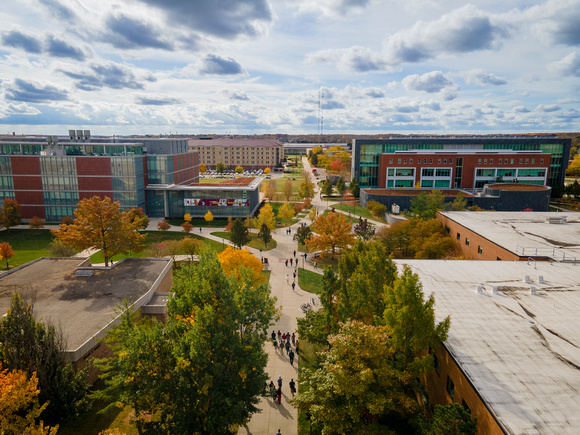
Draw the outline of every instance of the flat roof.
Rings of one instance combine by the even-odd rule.
[[[580,212],[498,212],[446,211],[439,213],[460,225],[470,230],[497,245],[519,256],[548,256],[558,260],[580,260]],[[556,223],[565,220],[565,223]]]
[[[262,177],[245,177],[241,178],[225,180],[219,183],[202,183],[187,185],[165,184],[148,184],[145,190],[174,190],[193,191],[200,190],[233,191],[254,190],[259,186],[263,179]]]
[[[422,189],[408,188],[363,188],[364,191],[371,195],[388,196],[417,196],[422,193],[426,193],[428,194],[433,191],[433,189],[427,188]],[[465,197],[473,197],[473,194],[463,190],[459,189],[435,189],[442,192],[443,196],[450,197],[456,197],[459,192],[463,192],[465,195]]]
[[[87,342],[97,335],[116,317],[115,310],[125,298],[131,303],[135,303],[149,293],[160,276],[167,272],[166,268],[171,268],[171,259],[127,259],[118,263],[110,269],[94,268],[92,276],[76,276],[77,267],[86,259],[78,258],[42,258],[0,276],[0,313],[5,314],[10,306],[12,294],[18,292],[33,300],[35,317],[62,329],[66,344],[67,353],[72,353],[79,357],[85,354],[79,351]],[[150,295],[140,302],[145,303],[152,299]]]
[[[580,329],[578,325],[578,314],[580,310],[580,267],[565,263],[488,261],[442,260],[397,260],[397,265],[407,264],[420,277],[425,295],[434,294],[437,322],[451,315],[451,326],[445,346],[468,378],[506,433],[580,434]],[[476,291],[479,283],[484,283],[481,295]],[[536,295],[530,294],[531,285],[537,288]],[[531,284],[524,282],[527,274],[530,278]],[[492,293],[494,284],[498,290],[497,294]]]
[[[248,139],[226,138],[215,138],[211,139],[189,139],[188,146],[204,146],[209,147],[213,146],[256,147],[262,147],[283,146],[283,143],[274,139]]]

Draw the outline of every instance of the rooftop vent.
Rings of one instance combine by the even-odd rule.
[[[530,291],[530,295],[537,295],[536,287],[535,286],[531,286]]]
[[[493,285],[493,286],[492,290],[493,294],[498,294],[498,287],[497,285]]]
[[[524,283],[531,284],[532,282],[529,275],[526,275],[524,281],[526,282]]]
[[[484,292],[484,288],[483,284],[478,284],[477,287],[477,293],[479,294],[483,294]]]
[[[567,220],[567,216],[554,216],[552,217],[548,217],[546,220],[547,223],[552,224],[562,224],[566,223]]]

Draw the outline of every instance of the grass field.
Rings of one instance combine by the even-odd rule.
[[[352,205],[352,201],[347,203],[337,204],[332,206],[335,208],[342,211],[349,212],[354,215],[365,218],[366,219],[383,223],[387,222],[383,219],[378,218],[372,215],[368,209],[361,207],[357,202],[356,206]]]
[[[353,222],[351,223],[355,224],[359,223],[360,219],[345,215],[346,218],[348,222]],[[323,213],[324,216],[326,216],[332,211],[330,210],[325,210]]]
[[[221,227],[225,227],[228,223],[228,218],[215,218],[211,221],[207,221],[203,218],[194,218],[189,222],[195,227],[214,227],[218,228]],[[186,221],[181,218],[175,218],[166,220],[173,226],[180,226]]]
[[[191,237],[198,240],[202,240],[207,248],[211,251],[216,252],[220,252],[223,250],[222,243],[209,239],[203,238],[197,235],[178,232],[145,231],[144,233],[147,235],[146,242],[148,246],[154,243],[159,243],[168,240],[180,240],[186,237]],[[101,251],[99,251],[91,256],[91,264],[97,264],[104,263],[104,258]],[[146,252],[141,252],[139,253],[133,253],[132,258],[142,258],[146,256]],[[119,261],[124,258],[130,257],[130,255],[117,255],[113,257],[113,261]]]
[[[263,251],[268,251],[277,247],[277,243],[275,239],[272,239],[268,244],[267,249],[263,242],[256,233],[250,233],[250,242],[246,246],[256,249],[260,249]],[[223,238],[229,241],[230,240],[229,235],[230,237],[230,232],[212,232],[211,235]]]
[[[41,257],[51,255],[47,249],[48,245],[52,242],[53,238],[49,229],[12,229],[0,231],[0,242],[8,242],[11,246],[15,255],[9,261],[10,267],[16,267]],[[0,261],[0,267],[5,268],[6,264],[6,260]]]
[[[298,269],[298,283],[299,287],[311,293],[320,294],[323,288],[323,277],[322,275],[312,271],[304,269]]]

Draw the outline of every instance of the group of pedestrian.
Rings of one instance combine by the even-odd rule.
[[[283,380],[280,374],[277,380],[277,388],[272,380],[268,386],[269,392],[270,397],[272,397],[273,401],[281,404],[282,390]],[[296,384],[292,377],[289,383],[290,391],[293,396],[296,394]]]
[[[291,235],[291,230],[292,232],[291,228],[287,228],[289,229],[286,229],[286,235]]]
[[[285,349],[290,361],[290,363],[292,366],[295,359],[295,355],[299,354],[299,343],[296,337],[295,333],[290,334],[289,332],[283,334],[279,329],[277,334],[273,330],[271,334],[272,341],[274,345],[276,352],[279,347],[281,355],[283,355],[284,348]],[[292,345],[296,351],[296,354],[292,348]]]

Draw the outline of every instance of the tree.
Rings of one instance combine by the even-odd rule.
[[[259,232],[259,236],[262,240],[264,243],[266,249],[269,242],[272,240],[271,231],[266,224],[262,224],[262,226]]]
[[[315,234],[305,243],[311,252],[315,250],[321,250],[325,253],[329,251],[332,253],[332,258],[334,259],[336,248],[345,248],[354,242],[355,235],[351,233],[352,225],[342,213],[330,212],[327,216],[321,215],[314,222],[312,227]]]
[[[278,217],[284,219],[290,219],[294,217],[294,208],[289,202],[285,202],[282,206],[278,211]]]
[[[264,196],[271,202],[276,192],[276,182],[273,180],[268,180],[268,181],[265,186],[264,192]]]
[[[264,169],[264,174],[266,174],[267,175],[271,173],[271,169],[268,167]]]
[[[342,196],[343,196],[346,190],[346,185],[342,177],[340,177],[337,181],[336,185],[336,189],[338,193]]]
[[[193,230],[194,227],[193,226],[190,222],[186,221],[181,225],[182,229],[183,227],[182,232],[189,233]]]
[[[208,223],[213,221],[214,217],[210,210],[204,216],[205,221],[208,222]]]
[[[301,244],[305,244],[307,240],[309,240],[312,235],[312,231],[310,227],[311,226],[300,226],[296,231],[296,240]]]
[[[443,204],[445,199],[441,191],[442,190],[434,190],[427,194],[423,191],[416,197],[411,199],[410,203],[411,203],[410,209],[413,214],[422,219],[430,219],[435,218],[437,211],[443,210]]]
[[[333,187],[331,182],[329,180],[325,180],[321,188],[321,191],[327,198],[328,201],[328,197],[332,195],[333,191]]]
[[[124,212],[120,212],[120,203],[111,201],[110,197],[100,198],[96,196],[79,201],[75,213],[75,218],[72,224],[61,224],[59,230],[51,230],[54,236],[65,244],[80,251],[89,248],[102,249],[106,267],[110,259],[119,254],[125,254],[131,251],[138,252],[144,248],[145,235],[137,231],[144,226],[146,217],[139,217],[143,213],[129,210]]]
[[[289,179],[287,179],[283,186],[283,193],[286,199],[286,201],[289,201],[292,196],[293,192],[293,184],[291,180]]]
[[[394,352],[390,342],[390,331],[387,327],[366,325],[360,322],[354,321],[342,324],[339,333],[330,337],[330,350],[322,355],[321,367],[315,371],[304,369],[301,373],[301,391],[292,401],[301,410],[310,412],[312,425],[324,434],[375,434],[392,433],[387,425],[395,417],[405,417],[416,412],[418,407],[415,401],[405,393],[404,387],[410,384],[412,379],[408,374],[402,373],[395,368],[392,361]]]
[[[310,180],[307,174],[306,175],[304,180],[301,184],[298,191],[298,196],[302,199],[310,199],[314,197],[314,185]]]
[[[371,200],[367,202],[367,209],[376,217],[384,219],[385,214],[387,211],[387,206],[376,201],[372,200]]]
[[[220,174],[221,174],[227,170],[227,168],[225,164],[220,161],[220,162],[217,163],[216,168],[216,172]]]
[[[315,167],[316,166],[318,166],[318,154],[316,154],[312,153],[309,159],[311,165]]]
[[[11,370],[6,369],[2,370],[2,363],[0,360],[0,433],[8,435],[10,434],[47,435],[56,433],[58,426],[53,428],[44,426],[43,422],[36,423],[44,409],[47,407],[47,403],[40,405],[38,401],[39,390],[37,389],[38,379],[34,372],[30,379],[25,372],[20,370]]]
[[[349,186],[349,188],[355,198],[359,198],[360,194],[360,188],[355,178],[353,178]]]
[[[567,175],[574,176],[580,176],[580,154],[576,154],[572,161],[568,166],[566,172]]]
[[[247,249],[235,249],[229,246],[227,248],[218,254],[219,261],[226,276],[230,277],[234,277],[238,280],[242,279],[242,275],[244,274],[243,267],[249,272],[249,276],[252,281],[257,284],[265,283],[266,279],[262,272],[263,267],[261,261],[257,258]]]
[[[29,222],[29,227],[32,229],[39,229],[44,227],[45,220],[38,217],[39,216],[34,216]]]
[[[445,406],[439,405],[435,406],[432,419],[428,424],[429,428],[423,432],[427,435],[475,435],[477,432],[477,418],[472,418],[468,410],[456,402]]]
[[[0,226],[4,227],[8,230],[12,227],[19,225],[21,222],[21,208],[17,201],[12,199],[5,199],[3,205],[2,209],[0,209]]]
[[[9,269],[9,259],[13,257],[15,255],[11,246],[8,242],[3,242],[1,243],[0,244],[0,260],[6,260],[6,268]]]
[[[466,200],[465,195],[463,192],[459,191],[457,194],[456,198],[454,200],[451,204],[451,206],[452,210],[459,211],[465,210],[465,209],[467,205],[467,198]]]
[[[314,208],[309,212],[308,217],[311,221],[314,221],[318,215],[318,210],[315,208]]]
[[[249,242],[250,238],[248,229],[239,218],[233,221],[232,226],[230,232],[230,240],[239,250],[243,246]]]
[[[266,204],[259,210],[259,214],[254,220],[254,228],[259,229],[265,224],[272,230],[276,227],[274,212],[270,204]]]
[[[185,215],[184,213],[184,220],[187,222],[191,222],[192,218],[192,217],[190,213],[186,213]]]
[[[188,255],[193,262],[194,255],[198,254],[204,247],[204,243],[200,240],[195,239],[191,237],[186,237],[181,240],[181,251],[184,255]]]
[[[243,167],[242,166],[238,166],[235,168],[235,172],[238,174],[242,174],[244,171]]]
[[[35,319],[32,305],[25,302],[18,293],[13,293],[11,305],[6,315],[0,321],[0,360],[3,366],[10,370],[21,370],[26,372],[28,379],[32,378],[35,372],[38,378],[40,390],[38,398],[40,403],[48,403],[44,413],[45,419],[50,425],[65,421],[77,415],[87,407],[86,395],[88,387],[86,380],[86,371],[75,372],[70,363],[65,363],[62,357],[64,349],[63,339],[52,325],[46,325]]]
[[[63,216],[63,218],[61,220],[61,224],[68,225],[72,224],[74,223],[74,219],[70,216]]]
[[[335,157],[327,166],[328,166],[328,170],[334,172],[342,172],[346,170],[347,166],[345,162],[339,157]]]
[[[201,163],[199,166],[199,173],[203,173],[207,172],[207,168],[205,164]]]
[[[70,246],[66,245],[60,240],[54,239],[49,245],[47,249],[52,257],[72,257],[76,254],[76,250]]]
[[[161,221],[160,221],[157,226],[159,231],[166,231],[170,229],[171,228],[171,224],[166,220],[165,219]]]
[[[368,219],[361,218],[358,224],[354,225],[354,231],[361,240],[368,241],[374,236],[375,232],[375,225],[368,222]]]
[[[393,286],[387,286],[385,296],[384,324],[391,329],[391,340],[395,353],[397,364],[400,370],[411,373],[414,378],[427,372],[433,368],[432,363],[433,357],[427,352],[429,347],[434,348],[440,343],[446,340],[450,325],[450,320],[449,316],[442,321],[436,324],[434,309],[435,300],[433,294],[425,299],[418,276],[412,272],[409,267],[405,266],[403,272],[395,282]]]

